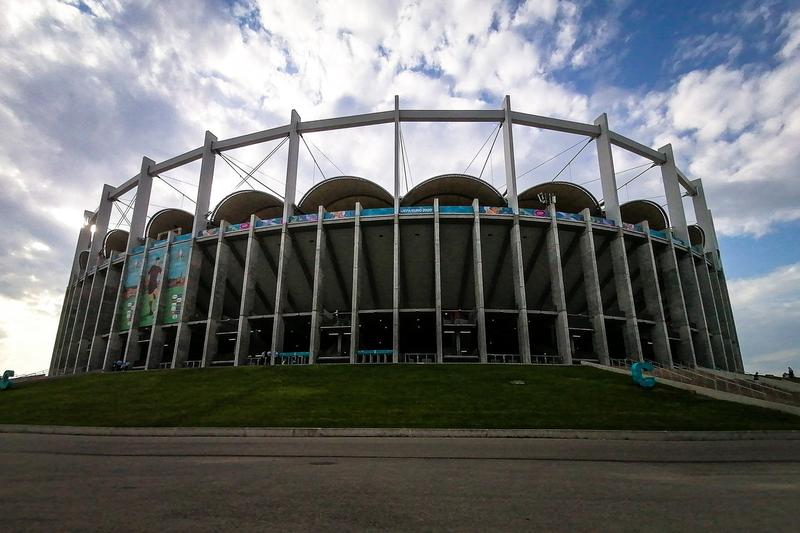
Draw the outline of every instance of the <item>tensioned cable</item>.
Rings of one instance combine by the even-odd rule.
[[[409,186],[408,176],[406,166],[406,162],[405,153],[403,149],[402,142],[402,137],[401,140],[401,155],[403,172],[405,187],[406,185],[406,193],[410,189]]]
[[[582,138],[580,141],[562,151],[546,160],[538,164],[524,173],[517,175],[517,179],[519,179],[531,172],[539,168],[545,164],[553,160],[567,152],[580,144],[585,141]]]
[[[340,175],[345,175],[345,173],[327,156],[325,152],[320,149],[313,141],[310,141],[311,145],[319,151],[325,159],[329,161],[340,173]]]
[[[161,180],[161,181],[170,187],[177,192],[182,196],[193,203],[194,204],[196,204],[195,200],[192,199],[185,194],[167,181],[159,175],[154,176],[158,178]]]
[[[198,185],[191,182],[186,181],[175,178],[162,173],[162,174],[159,175],[163,178],[169,179],[173,181],[188,185],[193,187],[197,189]]]
[[[120,221],[124,220],[128,225],[130,225],[130,221],[127,217],[122,209],[118,206],[116,202],[113,203],[113,204],[116,210],[117,209],[121,216]]]
[[[617,175],[625,173],[630,171],[633,170],[644,167],[650,164],[652,164],[648,162],[643,164],[632,167],[619,171],[615,172],[615,175]]]
[[[251,178],[269,191],[277,197],[282,199],[282,195],[277,192],[254,176],[252,172],[248,172],[240,166],[230,160],[224,155],[221,153],[219,154],[222,158],[237,174],[242,179],[234,188],[235,191],[242,183],[246,183],[254,189],[248,180]]]
[[[262,170],[259,169],[255,171],[265,177],[283,186],[284,181],[280,179],[274,177],[268,174]],[[253,168],[248,164],[243,161],[232,156],[226,154],[228,158],[246,167]],[[284,141],[281,142],[279,146],[286,142],[284,137]]]
[[[405,155],[405,159],[407,160],[408,166],[408,174],[412,187],[414,186],[413,175],[410,163],[410,159],[408,156],[406,145],[401,126],[400,133],[401,147]]]
[[[584,145],[567,163],[550,181],[553,182],[578,156],[594,139],[590,137]]]
[[[401,154],[400,154],[402,161],[403,169],[404,181],[406,188],[406,193],[410,190],[406,165],[406,156],[403,143],[402,132],[402,126],[400,123],[399,128],[400,148]]]
[[[657,166],[656,163],[651,163],[650,166],[626,182],[622,185],[618,187],[617,186],[617,190],[621,189],[621,188],[626,186],[645,173],[654,167]]]
[[[501,129],[499,124],[495,134],[494,140],[493,140],[486,158],[480,173],[478,177],[481,178],[484,171],[491,155],[497,139],[499,137],[500,129]]]
[[[247,171],[240,165],[236,164],[237,167],[249,177],[253,177],[256,181],[269,189],[270,188],[252,175],[256,172],[281,148],[288,138],[283,138],[280,143],[271,150],[255,167],[251,167],[251,171]],[[217,152],[230,166],[234,164],[227,155],[219,151]],[[234,187],[234,191],[243,183],[241,182]],[[242,179],[246,182],[248,178],[246,177]],[[242,162],[243,165],[250,166],[245,163]]]
[[[488,142],[492,137],[492,136],[497,128],[498,132],[502,123],[498,123],[491,131],[472,159],[462,173],[462,174],[466,174],[468,170],[481,152]]]
[[[246,183],[250,185],[251,189],[255,190],[248,180],[251,178],[266,189],[277,197],[282,199],[282,195],[261,181],[253,175],[245,170],[240,166],[230,161],[226,161],[242,180],[234,187],[234,190],[238,188],[241,184]],[[223,159],[227,159],[224,156]]]
[[[123,217],[127,218],[126,216],[128,212],[133,206],[135,202],[136,196],[138,194],[138,190],[137,190],[132,197],[130,204],[127,207],[123,213]],[[119,219],[114,229],[117,229],[122,221],[122,219]],[[123,203],[125,202],[120,202]]]
[[[301,133],[300,138],[302,139],[305,146],[307,150],[311,156],[314,163],[319,170],[323,178],[323,180],[327,179],[323,171],[317,161],[313,153],[310,149],[303,135]]]

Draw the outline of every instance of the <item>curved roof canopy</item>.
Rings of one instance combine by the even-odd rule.
[[[444,206],[471,205],[474,199],[478,199],[481,206],[503,206],[507,203],[497,190],[490,184],[476,177],[463,174],[446,174],[433,177],[418,184],[408,191],[401,201],[402,206],[432,205],[435,197],[439,199],[439,204]]]
[[[168,208],[157,212],[149,219],[145,231],[145,235],[149,238],[155,239],[162,233],[171,230],[180,228],[182,233],[191,233],[193,222],[193,215],[186,211],[174,208]]]
[[[126,251],[129,234],[128,231],[117,229],[113,229],[106,234],[103,241],[102,251],[105,258],[111,257],[112,252],[122,252]]]
[[[636,224],[646,220],[649,224],[651,230],[664,230],[669,227],[669,223],[667,215],[663,208],[658,204],[650,200],[635,200],[620,205],[620,209],[623,222],[632,224]]]
[[[357,201],[363,209],[393,207],[393,196],[379,185],[366,179],[353,176],[336,176],[324,180],[310,188],[297,205],[303,213],[316,213],[320,204],[328,211],[341,211],[354,209]]]
[[[574,213],[579,213],[584,209],[589,209],[591,214],[598,217],[601,213],[599,202],[587,189],[577,184],[561,181],[555,181],[536,184],[518,195],[519,208],[545,209],[547,205],[539,200],[539,194],[554,194],[556,198],[556,209],[561,212]]]
[[[691,245],[696,245],[705,246],[705,234],[703,229],[697,224],[693,224],[688,226],[688,231]]]
[[[232,193],[222,199],[214,209],[211,215],[211,222],[217,226],[222,220],[232,224],[237,224],[249,221],[251,215],[255,214],[260,219],[280,218],[283,213],[283,201],[268,192],[253,190],[240,190]]]

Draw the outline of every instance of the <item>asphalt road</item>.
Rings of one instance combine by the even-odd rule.
[[[800,441],[659,442],[522,439],[96,437],[18,434],[0,434],[0,522],[4,531],[104,530],[263,531],[336,530],[457,531],[610,531],[633,530],[672,531],[799,531],[800,523]]]

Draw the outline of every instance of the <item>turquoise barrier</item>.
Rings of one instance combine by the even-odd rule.
[[[392,355],[393,351],[389,349],[390,350],[358,350],[357,354],[365,356],[370,355]]]
[[[15,375],[14,370],[6,370],[3,374],[2,379],[0,379],[0,390],[5,390],[11,388],[13,382],[9,379]]]
[[[361,212],[361,216],[364,217],[387,216],[390,216],[394,214],[394,208],[373,208],[371,209],[363,209]]]
[[[656,381],[655,377],[650,376],[644,376],[643,371],[652,371],[654,367],[650,362],[635,362],[631,367],[631,372],[633,381],[640,386],[647,389],[654,388]]]

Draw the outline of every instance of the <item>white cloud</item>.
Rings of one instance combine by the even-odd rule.
[[[664,90],[647,92],[605,85],[579,90],[558,74],[603,68],[620,33],[616,14],[626,2],[614,3],[609,16],[588,20],[581,3],[551,0],[528,1],[516,7],[505,1],[365,2],[355,7],[349,0],[279,2],[241,1],[232,3],[180,0],[145,4],[112,1],[12,1],[0,15],[0,126],[5,136],[0,151],[0,216],[6,230],[0,239],[3,249],[23,252],[26,243],[39,242],[23,255],[0,257],[0,297],[23,302],[30,292],[59,293],[65,280],[83,210],[95,207],[102,183],[121,183],[137,172],[143,153],[159,161],[199,145],[207,128],[223,138],[286,123],[293,107],[305,120],[391,108],[394,93],[407,108],[496,108],[504,94],[510,94],[515,109],[588,122],[607,110],[614,129],[652,146],[672,142],[683,168],[704,180],[720,233],[761,235],[777,221],[800,219],[795,152],[800,142],[800,12],[769,18],[754,4],[740,14],[742,24],[774,19],[780,48],[772,63],[758,66],[731,64],[688,72]],[[491,125],[407,125],[403,125],[416,182],[437,172],[462,170],[491,129]],[[376,128],[307,136],[343,169],[391,186],[391,129]],[[515,128],[517,167],[525,170],[577,141],[569,136]],[[596,177],[597,167],[591,145],[565,176],[586,182]],[[655,169],[624,192],[635,196],[660,194]],[[703,37],[694,56],[706,58],[737,41]],[[219,161],[213,198],[219,199],[237,180]],[[302,153],[299,195],[312,184],[314,171],[308,154]],[[182,200],[175,192],[156,184],[152,203],[175,205]],[[552,176],[571,154],[525,179],[525,186]],[[260,146],[230,154],[255,164],[272,147]],[[281,181],[286,153],[280,151],[263,170]],[[171,172],[185,180],[196,180],[196,166]],[[637,157],[619,154],[618,169],[638,164]],[[488,172],[500,173],[500,140]]]
[[[729,281],[729,291],[745,364],[751,371],[771,372],[780,375],[790,365],[796,369],[800,368],[800,330],[796,327],[800,322],[800,263],[795,263],[775,270],[763,276]]]

